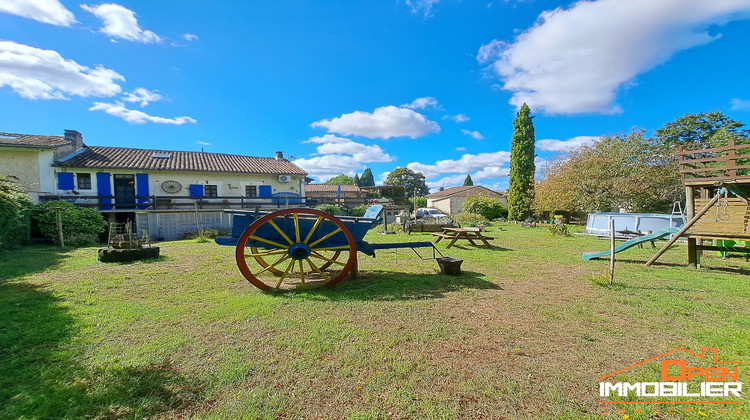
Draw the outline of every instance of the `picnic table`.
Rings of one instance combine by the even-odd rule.
[[[436,243],[440,242],[443,239],[450,239],[450,242],[445,249],[452,247],[458,240],[465,240],[476,246],[478,244],[474,241],[481,241],[485,246],[489,247],[493,246],[488,242],[495,238],[483,235],[479,228],[464,228],[446,227],[442,229],[442,233],[432,233],[432,235],[437,237]]]

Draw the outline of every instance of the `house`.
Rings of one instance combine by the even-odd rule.
[[[349,197],[355,198],[362,197],[366,195],[358,186],[354,185],[315,184],[307,184],[305,187],[305,191],[308,198],[326,198]]]
[[[37,201],[60,199],[98,208],[111,221],[135,220],[138,228],[149,229],[152,237],[169,239],[179,237],[183,231],[195,231],[198,224],[203,228],[229,227],[229,222],[222,209],[229,208],[279,205],[282,201],[300,204],[305,194],[306,172],[277,152],[275,157],[258,157],[213,153],[98,146],[87,146],[79,132],[67,129],[64,136],[46,136],[0,133],[0,172],[14,179]]]
[[[492,198],[496,198],[502,205],[507,206],[507,198],[504,194],[498,193],[482,186],[461,186],[457,187],[453,187],[430,194],[426,196],[427,202],[427,206],[436,208],[449,215],[453,215],[463,212],[462,205],[466,198],[475,196],[480,194]]]

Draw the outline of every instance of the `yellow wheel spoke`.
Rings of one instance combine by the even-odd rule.
[[[291,260],[290,264],[289,264],[284,272],[281,276],[275,287],[277,289],[278,289],[285,278],[286,276],[292,268],[294,265],[295,260]]]
[[[306,260],[312,269],[320,275],[328,282],[330,281],[330,278],[326,275],[316,266],[315,266],[309,258],[306,258]]]
[[[278,231],[282,236],[289,244],[289,245],[293,245],[294,243],[279,227],[275,224],[273,220],[269,220],[268,223]]]
[[[288,245],[284,245],[276,242],[265,239],[252,235],[248,235],[248,239],[250,239],[269,244],[280,248],[284,248],[284,249],[288,248]]]
[[[254,274],[255,278],[256,277],[264,272],[268,271],[268,270],[273,268],[280,263],[289,258],[290,258],[289,255],[284,255],[274,263],[266,267],[262,270],[257,273]]]
[[[323,251],[342,250],[348,250],[350,249],[349,245],[342,245],[344,246],[329,247],[315,248],[312,250],[317,251]]]
[[[324,218],[319,216],[308,234],[303,242],[305,244],[307,244],[310,239],[311,238],[313,233],[317,228],[320,223],[323,219]]]
[[[255,253],[245,254],[243,255],[247,258],[252,257],[259,257],[263,256],[276,255],[283,254],[287,253],[287,250],[274,250],[272,251],[268,251]]]
[[[336,260],[328,258],[316,252],[312,252],[310,256],[315,257],[331,263],[334,263],[343,266],[347,265],[346,264]]]
[[[321,238],[311,244],[309,244],[309,247],[313,247],[317,244],[327,239],[340,232],[342,232],[342,230],[341,228],[337,228],[337,229]]]
[[[300,234],[299,223],[298,214],[294,212],[293,216],[295,232],[296,239],[296,243],[300,243]]]

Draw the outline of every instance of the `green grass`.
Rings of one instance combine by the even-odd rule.
[[[656,250],[634,248],[617,255],[614,286],[607,283],[608,261],[581,261],[581,252],[605,249],[609,243],[584,236],[550,236],[545,229],[503,225],[504,231],[492,230],[494,249],[461,245],[445,250],[445,243],[437,244],[442,253],[464,259],[461,277],[441,276],[434,260],[421,260],[409,249],[382,251],[374,259],[360,254],[361,279],[342,282],[333,288],[289,293],[263,293],[249,285],[236,270],[232,248],[192,241],[162,242],[162,258],[128,264],[102,264],[96,260],[96,248],[69,249],[30,247],[0,254],[0,418],[252,418],[339,418],[362,419],[411,418],[599,418],[598,377],[678,347],[699,351],[701,347],[718,346],[724,360],[742,360],[741,381],[747,376],[750,359],[750,286],[747,281],[748,265],[741,256],[723,260],[706,252],[703,270],[688,269],[685,245],[674,246],[651,269],[642,266]],[[378,235],[371,231],[366,238],[370,243],[432,240],[431,234]],[[654,369],[647,368],[619,375],[618,380],[656,380]],[[723,414],[720,418],[739,419],[743,415]],[[629,411],[630,418],[650,418]]]

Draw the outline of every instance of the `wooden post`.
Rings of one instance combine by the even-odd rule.
[[[614,281],[615,252],[615,226],[614,219],[610,218],[609,222],[610,234],[610,261],[609,280],[609,284],[612,285]]]
[[[61,207],[56,207],[52,208],[56,211],[56,219],[57,223],[58,231],[60,246],[63,247],[65,246],[64,243],[63,229],[62,226],[61,211],[64,209]]]
[[[720,196],[719,194],[716,194],[697,214],[684,225],[682,229],[678,232],[644,265],[649,266],[654,262],[680,237],[696,222],[719,200]]]

